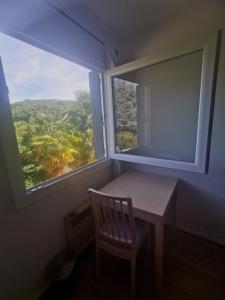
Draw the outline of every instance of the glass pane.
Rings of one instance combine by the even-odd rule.
[[[69,61],[20,41],[4,34],[0,33],[0,53],[7,83],[9,90],[9,96],[17,139],[19,152],[21,157],[25,179],[26,187],[29,188],[46,181],[74,170],[104,157],[104,149],[96,155],[96,144],[94,140],[93,125],[93,115],[97,113],[101,115],[101,111],[95,109],[91,101],[93,97],[90,93],[89,78],[92,71]],[[96,137],[103,139],[103,128],[100,125]],[[101,103],[100,95],[97,102],[95,96],[95,103]],[[100,78],[100,73],[96,75]]]
[[[202,50],[176,58],[118,76],[113,78],[113,82],[115,133],[116,153],[131,154],[149,157],[195,163],[196,142],[197,136],[198,116],[201,78],[202,56]]]
[[[116,152],[124,152],[128,151],[137,147],[137,109],[136,88],[137,84],[121,79],[117,78],[113,78],[114,96],[115,126]]]

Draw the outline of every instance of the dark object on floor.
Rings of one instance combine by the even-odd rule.
[[[59,253],[53,258],[48,267],[48,275],[51,281],[62,281],[67,279],[71,274],[74,268],[75,264],[75,255],[72,253],[70,253],[65,251]]]

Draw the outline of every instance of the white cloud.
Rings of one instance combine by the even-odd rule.
[[[34,99],[43,99],[47,98],[62,99],[75,99],[74,92],[77,90],[89,90],[88,74],[89,70],[76,64],[34,47],[0,33],[0,53],[2,60],[6,79],[10,94],[10,101],[13,102],[23,100],[27,98]]]

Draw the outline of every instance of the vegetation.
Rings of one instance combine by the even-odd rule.
[[[119,131],[116,136],[117,140],[117,145],[119,149],[119,151],[124,151],[129,150],[136,147],[137,139],[136,134],[130,131]]]
[[[122,79],[114,78],[114,95],[115,103],[114,101],[115,111],[116,135],[116,148],[117,152],[127,151],[128,150],[137,147],[137,113],[136,90],[136,85],[132,83]]]
[[[28,188],[55,177],[66,173],[74,169],[95,161],[93,142],[93,136],[91,115],[90,98],[88,92],[81,91],[76,94],[77,101],[49,100],[26,100],[11,104],[17,138],[19,151],[21,156],[26,186]]]
[[[81,91],[76,94],[76,101],[69,100],[65,101],[52,99],[34,100],[29,99],[11,104],[18,145],[23,167],[25,182],[27,188],[34,186],[49,179],[62,175],[77,168],[95,161],[93,138],[92,119],[91,115],[90,96],[86,91]],[[135,85],[124,80],[115,79],[114,86],[115,91],[116,121],[116,143],[118,151],[124,151],[136,147],[137,143],[137,125],[136,90]]]

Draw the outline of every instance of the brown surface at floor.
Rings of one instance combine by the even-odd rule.
[[[163,289],[160,299],[171,300],[225,300],[225,248],[221,247],[209,242],[180,231],[176,231],[166,228],[166,235],[165,243],[164,280]],[[95,254],[94,245],[88,249],[84,253],[79,259],[72,275],[67,281],[53,285],[44,296],[41,300],[92,300],[96,299],[101,300],[119,300],[130,299],[130,274],[129,263],[125,261],[111,256],[107,254],[102,254],[102,273],[100,282],[97,280],[95,274]],[[140,300],[151,299],[155,299],[154,280],[154,264],[152,255],[148,255],[145,251],[141,250],[137,258],[137,294],[136,299]]]

